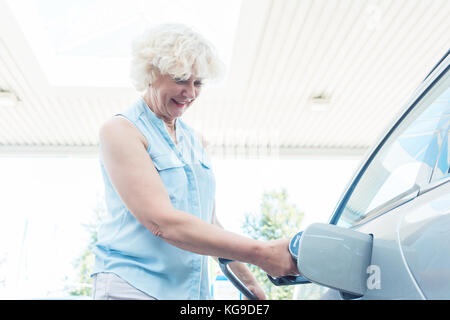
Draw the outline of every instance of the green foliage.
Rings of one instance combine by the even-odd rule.
[[[289,202],[287,191],[283,189],[279,191],[264,192],[261,204],[261,213],[257,215],[249,213],[245,215],[242,227],[243,231],[252,238],[260,240],[273,240],[283,238],[289,238],[296,234],[299,230],[300,223],[304,215],[295,205]],[[260,284],[262,285],[268,299],[275,300],[293,299],[294,286],[282,286],[278,287],[273,285],[268,278],[266,273],[259,268],[253,265],[248,265]]]
[[[97,241],[97,229],[100,223],[106,212],[106,211],[100,200],[97,206],[94,210],[91,220],[87,223],[82,225],[89,234],[89,241],[88,245],[79,258],[74,262],[74,266],[78,271],[78,277],[77,281],[78,285],[75,289],[70,290],[69,294],[73,296],[92,296],[92,278],[90,277],[95,259],[93,252],[93,249]]]

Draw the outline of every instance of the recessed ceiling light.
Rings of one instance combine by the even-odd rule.
[[[309,100],[309,107],[311,111],[328,111],[331,106],[331,95],[321,92],[322,93],[314,94],[312,95]]]
[[[17,105],[18,101],[18,99],[16,95],[12,92],[8,90],[0,89],[0,107],[14,107]]]

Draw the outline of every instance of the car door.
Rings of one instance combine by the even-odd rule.
[[[401,299],[450,298],[450,198],[448,133],[450,125],[450,76],[449,67],[450,57],[447,52],[446,56],[421,85],[405,111],[368,155],[344,194],[331,218],[329,223],[373,235],[373,243],[371,265],[367,271],[367,290],[362,299]],[[346,299],[356,298],[330,289],[322,298],[340,297]]]

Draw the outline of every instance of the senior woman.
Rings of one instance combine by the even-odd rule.
[[[100,128],[100,160],[105,186],[105,195],[108,213],[98,232],[98,241],[94,249],[95,257],[93,298],[98,299],[209,299],[207,256],[220,257],[241,261],[230,264],[232,271],[261,299],[265,298],[265,294],[255,278],[243,262],[257,265],[273,276],[299,273],[288,252],[288,240],[259,241],[224,230],[215,216],[215,184],[214,175],[201,138],[180,118],[199,96],[205,80],[218,77],[222,65],[210,43],[190,28],[179,24],[163,24],[148,30],[133,46],[132,75],[136,88],[143,93],[142,98],[123,112],[107,120]]]

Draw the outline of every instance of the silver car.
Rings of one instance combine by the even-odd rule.
[[[365,159],[343,195],[330,221],[334,225],[355,230],[372,236],[370,267],[366,269],[366,289],[361,298],[368,299],[450,299],[450,147],[449,142],[450,120],[450,55],[449,50],[416,91],[406,108]],[[350,296],[340,294],[344,299]]]
[[[449,142],[450,120],[450,54],[449,50],[417,89],[407,106],[365,158],[343,194],[328,224],[313,224],[292,238],[290,251],[302,276],[296,277],[289,276],[276,279],[269,277],[275,285],[298,285],[301,292],[303,283],[312,283],[328,288],[321,297],[325,299],[450,299],[450,147]],[[238,283],[237,287],[241,290],[245,289]],[[236,286],[236,279],[230,279]]]

